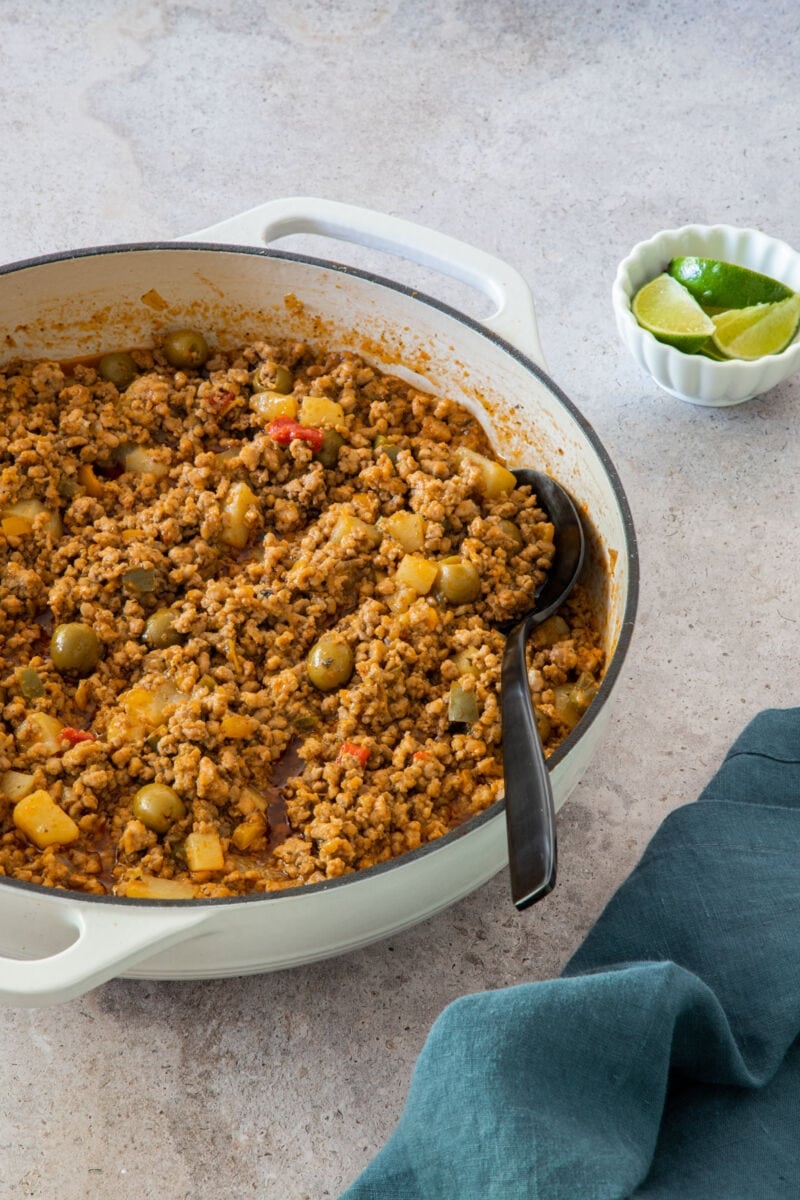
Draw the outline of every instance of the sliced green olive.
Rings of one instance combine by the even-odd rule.
[[[50,645],[51,658],[55,667],[62,673],[82,675],[89,675],[100,660],[101,648],[97,635],[91,626],[80,622],[59,624],[53,632]]]
[[[454,682],[451,686],[449,694],[448,713],[448,718],[450,722],[471,724],[478,720],[479,712],[477,696],[473,691],[466,691],[459,682]]]
[[[320,450],[316,452],[313,457],[327,468],[331,468],[335,467],[338,461],[339,452],[344,442],[343,438],[336,430],[330,429],[326,429],[323,433],[323,441]]]
[[[476,568],[470,561],[459,559],[446,559],[440,563],[436,584],[437,593],[450,603],[458,605],[472,602],[481,595],[481,583],[480,576]]]
[[[292,392],[294,384],[293,374],[285,366],[277,366],[273,386],[273,390],[282,394],[288,394]]]
[[[130,354],[123,352],[113,352],[103,355],[99,360],[97,369],[100,376],[105,380],[112,383],[120,392],[124,391],[133,381],[137,374],[137,366]]]
[[[323,635],[310,650],[307,659],[308,677],[313,686],[321,691],[327,692],[345,686],[351,678],[354,668],[354,653],[345,641],[333,635]]]
[[[156,570],[149,568],[135,568],[122,574],[122,583],[125,590],[135,595],[149,594],[156,590],[157,579]]]
[[[210,351],[205,338],[199,331],[188,329],[180,329],[172,332],[166,336],[163,345],[164,354],[171,366],[180,369],[196,369],[202,366],[209,357]]]
[[[22,669],[19,673],[18,679],[21,693],[26,700],[34,700],[44,695],[45,691],[44,683],[35,669],[28,667]]]
[[[501,519],[497,525],[503,534],[505,539],[513,546],[513,553],[518,553],[525,546],[525,539],[518,525],[511,521],[506,519]]]
[[[292,373],[285,366],[278,366],[273,369],[271,365],[266,363],[261,363],[253,371],[250,378],[250,385],[253,393],[269,391],[287,395],[293,391],[294,381]]]
[[[185,806],[173,788],[161,783],[150,783],[140,788],[134,797],[132,807],[134,816],[149,829],[160,834],[166,833],[175,822],[181,820],[186,814]]]
[[[148,618],[143,635],[144,641],[154,649],[162,649],[179,644],[183,637],[174,627],[177,614],[169,609],[159,609]]]

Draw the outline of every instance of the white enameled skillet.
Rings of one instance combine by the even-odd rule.
[[[585,717],[549,761],[556,806],[563,804],[597,749],[631,636],[638,592],[638,560],[630,510],[615,468],[588,422],[545,373],[531,294],[523,278],[505,263],[464,243],[397,218],[330,201],[295,197],[271,202],[178,242],[98,247],[38,258],[0,268],[0,362],[16,357],[67,359],[127,346],[150,344],[158,332],[187,325],[202,328],[217,345],[232,346],[257,338],[291,336],[357,350],[376,365],[464,403],[479,416],[509,463],[548,470],[570,490],[586,519],[591,547],[587,581],[606,614],[604,634],[609,666],[600,691]],[[388,863],[333,881],[260,896],[216,900],[161,902],[89,896],[0,879],[0,1004],[28,1006],[52,1004],[72,998],[115,976],[177,980],[258,973],[308,963],[368,944],[417,923],[481,886],[508,862],[502,801],[446,837]],[[308,232],[387,251],[472,285],[495,305],[495,313],[482,323],[392,280],[332,262],[268,248],[276,239]]]

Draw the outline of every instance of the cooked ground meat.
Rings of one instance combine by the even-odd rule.
[[[498,689],[504,638],[498,627],[526,610],[553,557],[553,529],[537,500],[498,463],[479,423],[462,406],[381,373],[356,356],[299,343],[253,344],[229,353],[203,351],[191,366],[168,343],[117,362],[15,362],[0,377],[0,874],[44,885],[126,896],[229,896],[295,886],[363,869],[433,840],[498,800],[503,790]],[[530,641],[530,681],[543,742],[551,754],[591,701],[604,668],[597,618],[580,588]]]

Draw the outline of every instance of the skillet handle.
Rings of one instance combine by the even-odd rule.
[[[41,1007],[62,1003],[79,996],[120,974],[140,961],[195,934],[210,917],[208,912],[194,907],[171,911],[167,904],[126,909],[119,906],[65,901],[61,892],[57,904],[31,904],[31,893],[20,893],[18,920],[14,918],[15,896],[5,896],[3,903],[5,928],[17,930],[24,939],[27,926],[32,930],[31,945],[25,953],[36,953],[36,931],[46,927],[52,952],[22,959],[0,956],[0,1006]]]
[[[394,254],[468,284],[489,298],[496,306],[496,311],[481,323],[535,361],[540,367],[545,368],[531,291],[522,276],[504,261],[461,241],[401,218],[340,202],[308,197],[293,197],[271,201],[178,240],[244,245],[266,244],[294,234],[317,234]]]

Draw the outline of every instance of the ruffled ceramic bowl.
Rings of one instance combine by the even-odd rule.
[[[797,337],[785,351],[753,361],[734,360],[719,362],[698,354],[687,354],[663,343],[638,325],[631,311],[632,298],[641,286],[664,271],[673,257],[691,255],[739,264],[781,281],[794,290],[800,291],[800,254],[786,243],[755,230],[724,225],[690,225],[678,229],[662,231],[650,239],[637,244],[619,266],[612,290],[612,297],[618,331],[634,358],[664,390],[681,399],[698,405],[727,406],[739,404],[771,389],[800,368],[800,341]]]

